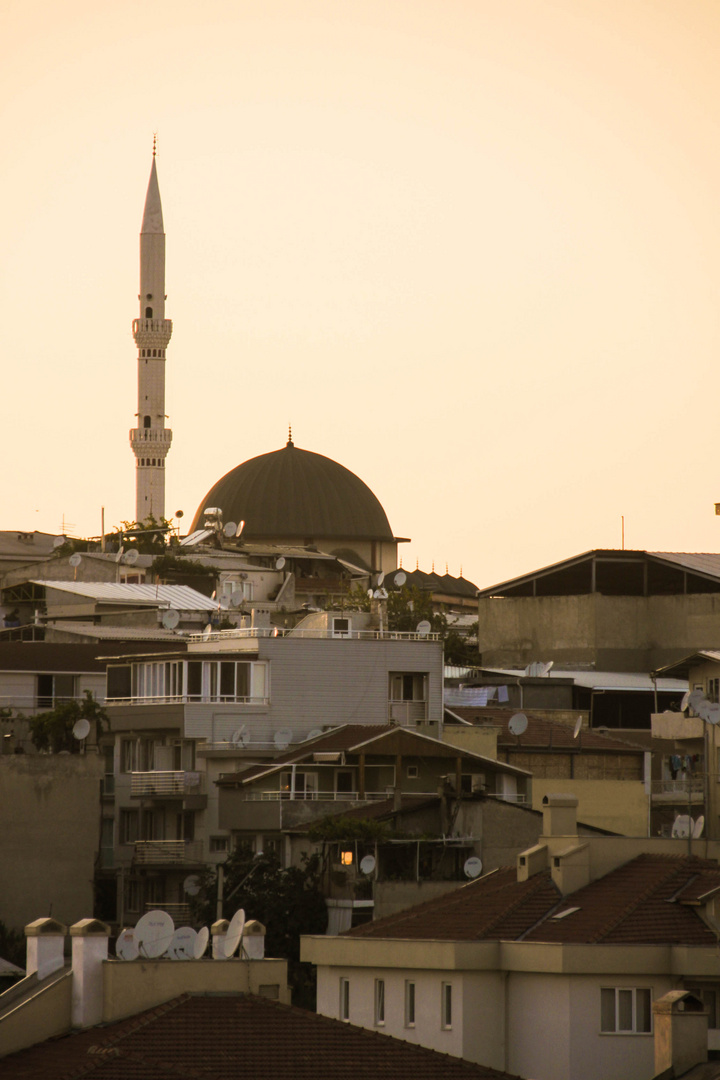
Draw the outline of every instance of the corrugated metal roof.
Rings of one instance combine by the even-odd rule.
[[[71,635],[93,637],[99,640],[177,640],[178,636],[175,632],[158,627],[157,629],[137,627],[102,625],[60,620],[51,620],[44,624],[46,629],[54,630]]]
[[[603,672],[583,670],[569,670],[553,668],[549,675],[541,678],[553,681],[560,679],[572,680],[576,685],[598,690],[654,691],[655,685],[649,673]],[[684,692],[687,688],[687,680],[665,678],[657,678],[657,691],[673,692],[677,691]],[[511,678],[515,680],[527,678],[524,669],[505,669],[484,667],[480,670],[485,674]]]
[[[172,608],[184,611],[214,611],[219,605],[203,594],[187,586],[130,584],[99,582],[74,582],[43,580],[33,580],[33,584],[90,598],[99,602],[110,602],[141,606],[155,605],[160,608]]]
[[[679,566],[690,571],[696,572],[720,578],[720,554],[714,553],[654,552],[648,551],[648,555]]]

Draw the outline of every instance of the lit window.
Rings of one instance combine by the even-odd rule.
[[[449,1030],[452,1026],[452,984],[443,982],[441,990],[441,1027]]]
[[[340,980],[340,992],[339,1011],[340,1019],[344,1021],[349,1021],[349,979],[341,977]]]
[[[352,865],[353,861],[353,852],[350,850],[342,850],[341,853],[341,864],[344,866],[348,866]]]
[[[652,1029],[652,997],[651,990],[646,988],[637,988],[615,987],[615,988],[601,988],[601,1031],[608,1033],[650,1033]]]
[[[412,981],[405,981],[405,1027],[415,1027],[415,983]]]
[[[375,1025],[382,1026],[385,1022],[385,982],[381,979],[375,979]]]

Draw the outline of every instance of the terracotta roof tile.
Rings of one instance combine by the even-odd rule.
[[[631,753],[641,753],[644,747],[614,735],[608,735],[586,728],[582,729],[577,739],[573,737],[574,726],[550,720],[531,711],[496,707],[454,707],[450,710],[464,720],[478,726],[489,723],[502,726],[498,736],[498,746],[514,749],[571,749],[580,752],[584,750]],[[508,720],[520,710],[528,717],[528,727],[520,737],[509,733],[507,726]]]
[[[101,1080],[167,1080],[190,1078],[213,1080],[376,1080],[379,1076],[393,1080],[498,1080],[509,1075],[316,1014],[251,995],[219,995],[199,996],[184,994],[163,1006],[133,1019],[52,1040],[2,1060],[6,1075],[14,1080],[76,1080],[86,1077]]]

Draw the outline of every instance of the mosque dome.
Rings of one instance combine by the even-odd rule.
[[[205,507],[219,507],[225,521],[245,522],[243,537],[248,540],[261,539],[278,541],[313,542],[326,539],[381,541],[393,541],[393,534],[382,506],[371,490],[360,478],[338,463],[324,456],[295,447],[291,437],[284,448],[255,457],[239,465],[224,476],[212,487],[196,511],[191,530],[201,527]]]

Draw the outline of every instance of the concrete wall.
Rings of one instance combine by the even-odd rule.
[[[373,918],[378,919],[432,899],[447,892],[453,891],[466,883],[462,881],[410,881],[406,882],[388,881],[376,881],[373,885],[373,895],[374,903]]]
[[[696,594],[641,597],[595,595],[479,599],[479,647],[485,666],[522,667],[533,661],[553,661],[571,666],[594,663],[598,670],[650,671],[702,648],[720,648],[720,594]]]
[[[104,771],[103,758],[96,754],[78,755],[16,755],[0,758],[0,820],[4,824],[0,833],[0,919],[12,928],[19,928],[41,916],[51,915],[65,924],[72,924],[93,910],[93,878],[100,831],[100,779]]]
[[[68,970],[62,977],[39,989],[30,1001],[23,1002],[0,1017],[0,1058],[48,1039],[65,1033],[69,1029],[71,1010],[72,982],[72,973]]]
[[[647,837],[649,824],[649,799],[643,781],[562,779],[562,793],[576,795],[579,801],[578,815],[584,823],[632,837]],[[532,786],[533,809],[542,810],[542,801],[544,796],[558,791],[558,779],[534,778]]]

